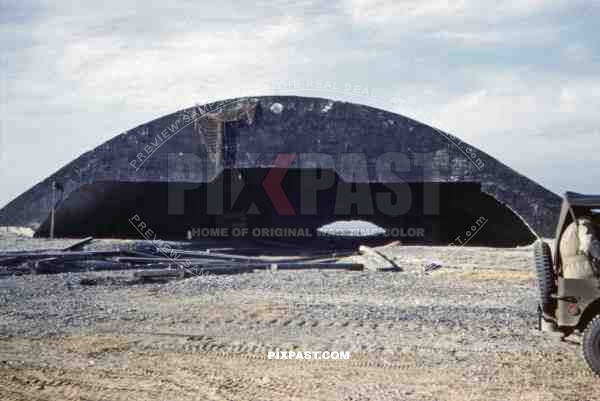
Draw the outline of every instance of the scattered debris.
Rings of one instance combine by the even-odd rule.
[[[326,269],[353,270],[364,270],[363,264],[343,262],[339,258],[354,254],[349,251],[325,253],[321,250],[301,257],[281,256],[251,256],[240,254],[226,253],[222,251],[240,251],[234,248],[220,248],[197,250],[166,248],[150,248],[143,244],[125,249],[116,249],[87,251],[79,250],[92,241],[94,237],[88,237],[60,250],[46,249],[31,251],[18,251],[0,252],[0,276],[31,274],[54,274],[78,272],[134,270],[133,276],[138,279],[147,280],[164,280],[189,277],[206,274],[237,274],[263,270]],[[98,279],[83,279],[81,285],[99,285]]]
[[[402,271],[402,268],[393,260],[377,250],[373,248],[363,245],[359,246],[359,252],[363,255],[372,257],[379,262],[374,268],[373,270],[378,271]]]
[[[65,252],[69,251],[73,251],[81,249],[84,246],[91,242],[94,238],[95,237],[89,236],[61,250]]]
[[[424,266],[424,272],[427,273],[432,272],[439,269],[443,267],[441,263],[440,262],[432,261]]]
[[[97,278],[87,278],[85,277],[80,279],[80,284],[86,286],[98,285],[100,280]]]
[[[0,266],[12,266],[31,261],[50,260],[50,259],[63,262],[65,261],[86,260],[101,260],[105,258],[128,255],[132,253],[120,250],[104,251],[79,251],[45,250],[41,250],[39,251],[26,251],[8,252],[0,253]]]
[[[143,281],[154,281],[158,280],[163,281],[170,279],[181,279],[185,278],[186,274],[185,270],[177,269],[164,269],[166,270],[148,271],[138,272],[134,273],[134,277],[141,279]]]

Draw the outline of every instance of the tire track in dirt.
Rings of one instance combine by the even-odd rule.
[[[164,333],[138,332],[144,335],[158,335],[188,337],[202,341],[203,335],[211,335],[213,344],[197,344],[189,349],[199,348],[203,351],[222,350],[231,350],[231,346],[226,342],[218,343],[217,338],[224,338],[221,334],[229,332],[228,327],[233,326],[240,332],[251,332],[260,329],[272,330],[279,335],[267,336],[262,333],[260,338],[274,338],[279,337],[279,341],[269,348],[266,344],[238,345],[236,349],[246,352],[267,352],[278,348],[285,349],[288,342],[284,339],[291,336],[311,334],[319,338],[321,342],[316,350],[324,350],[338,347],[346,341],[350,341],[350,348],[344,350],[356,352],[366,351],[378,353],[389,352],[397,352],[408,349],[424,352],[480,354],[507,354],[522,353],[524,350],[510,350],[499,347],[469,348],[461,344],[455,343],[436,345],[423,344],[424,340],[414,336],[407,341],[390,344],[388,340],[393,340],[401,336],[404,331],[412,332],[397,322],[379,322],[372,320],[357,320],[303,319],[298,316],[285,319],[258,319],[254,316],[248,315],[242,318],[232,319],[212,319],[204,326],[206,334],[182,333],[162,332]]]

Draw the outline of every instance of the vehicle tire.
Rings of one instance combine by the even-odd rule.
[[[534,252],[535,266],[537,275],[540,298],[540,304],[544,313],[553,314],[554,310],[554,300],[551,298],[556,289],[554,268],[553,267],[552,254],[549,245],[545,242],[539,239],[534,245]]]
[[[584,332],[582,344],[584,358],[592,371],[595,375],[600,376],[600,315],[598,315],[588,324]]]

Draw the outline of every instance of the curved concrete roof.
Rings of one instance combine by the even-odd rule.
[[[491,195],[517,213],[540,235],[552,236],[561,202],[558,196],[482,151],[449,134],[406,117],[371,107],[328,99],[287,96],[264,97],[233,99],[178,111],[141,125],[118,135],[76,159],[18,197],[0,211],[0,225],[28,226],[37,229],[48,216],[51,202],[51,182],[58,181],[63,188],[63,199],[84,184],[102,181],[166,182],[204,182],[213,180],[223,168],[271,167],[280,153],[304,154],[295,158],[290,167],[309,167],[315,163],[331,163],[343,181],[372,182],[406,181],[479,182],[483,191]],[[407,164],[400,172],[392,173],[392,169],[379,169],[377,163],[387,163],[384,154],[401,153]],[[220,135],[223,148],[220,153],[217,139]],[[218,127],[223,121],[228,123],[224,130]],[[202,165],[209,168],[194,168]]]

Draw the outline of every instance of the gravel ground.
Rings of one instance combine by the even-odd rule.
[[[394,246],[380,248],[403,268],[403,272],[297,271],[260,272],[229,276],[205,276],[159,284],[141,284],[131,280],[131,273],[103,272],[0,278],[0,399],[111,399],[328,400],[595,400],[598,382],[588,372],[580,356],[577,336],[565,343],[536,331],[536,290],[530,248],[509,249]],[[351,351],[350,361],[268,361],[266,353],[277,349],[303,351]],[[49,246],[44,240],[23,241],[28,249]],[[424,273],[423,267],[434,260],[443,266],[432,273]],[[80,285],[81,278],[98,278],[98,285]],[[96,247],[113,246],[120,241],[98,241]]]

